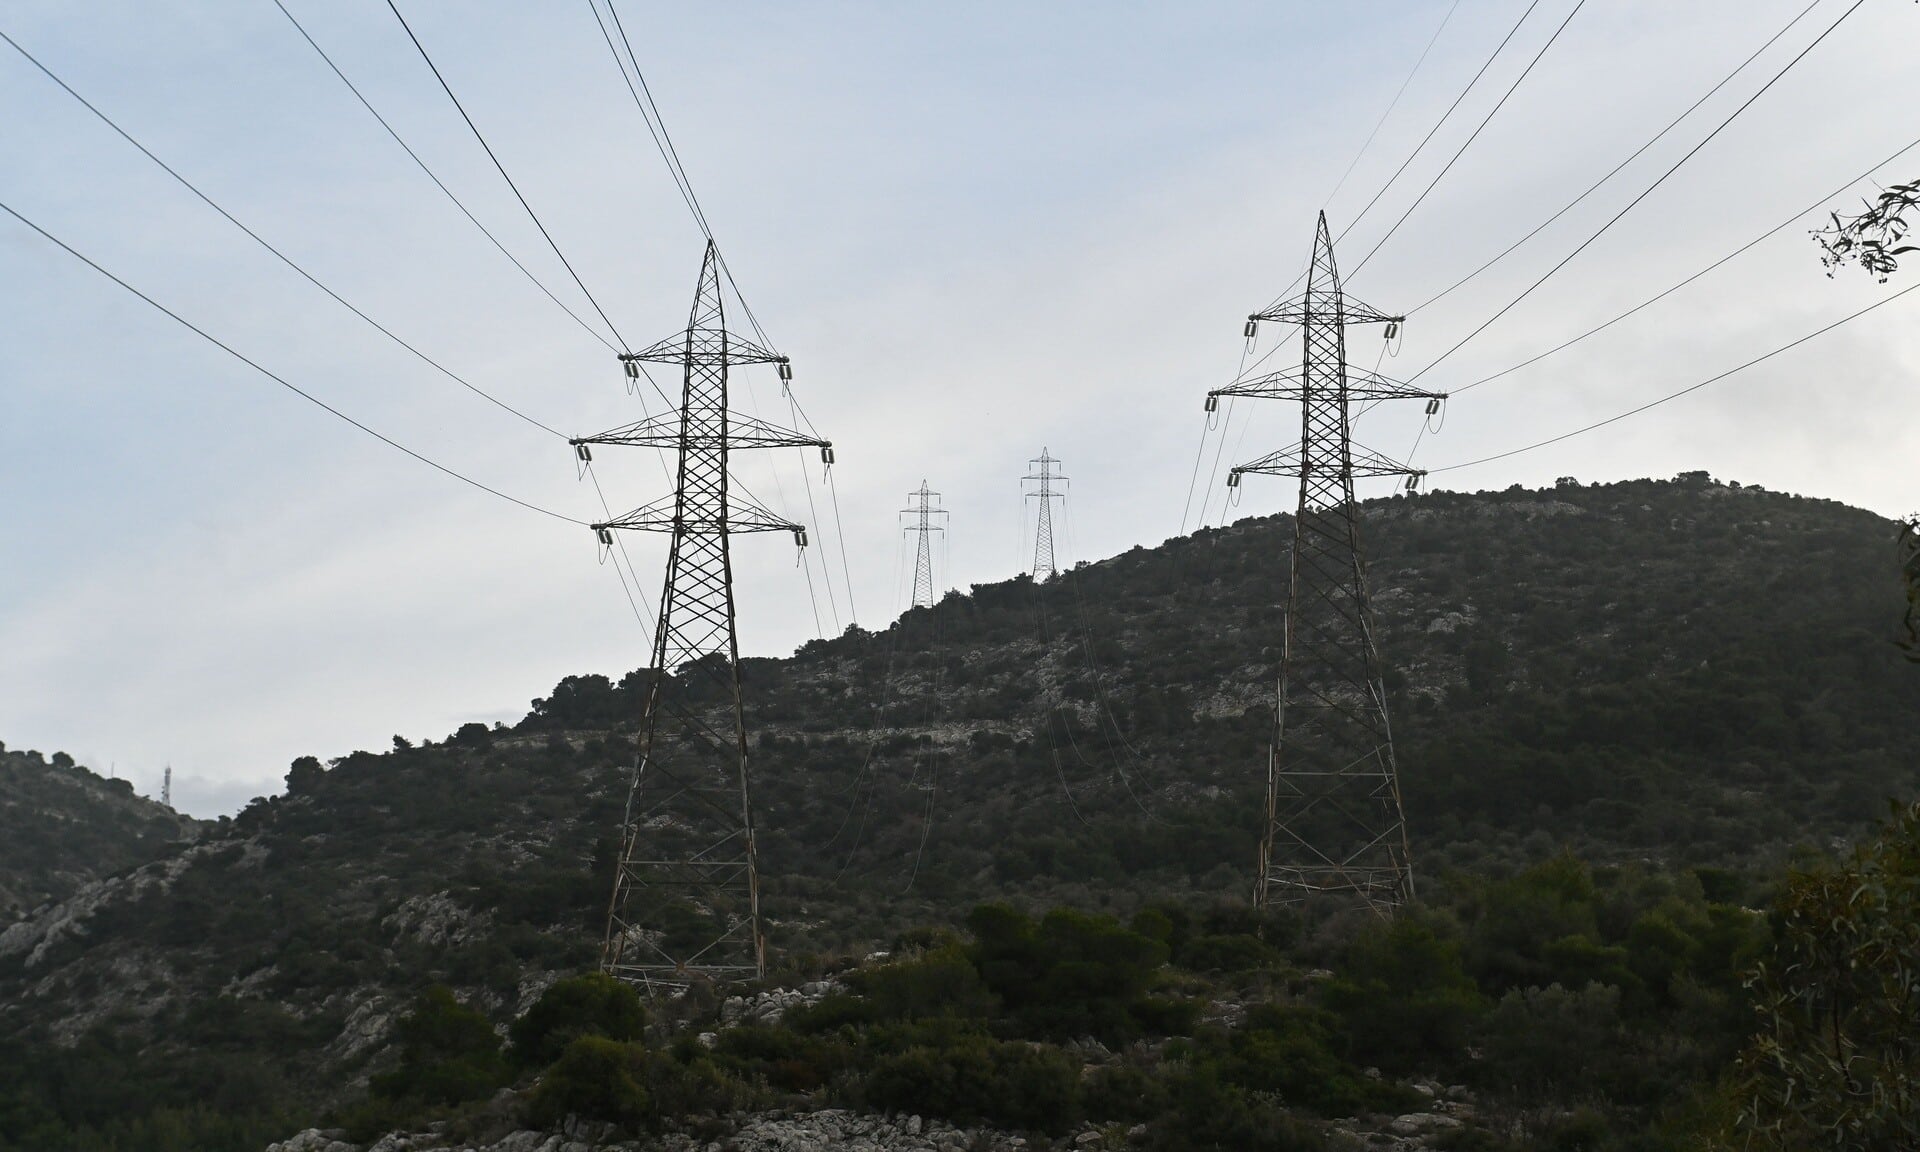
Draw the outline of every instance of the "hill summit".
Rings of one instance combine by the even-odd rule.
[[[1861,510],[1688,474],[1677,479],[1397,497],[1364,504],[1363,524],[1417,876],[1505,875],[1569,849],[1589,861],[1688,870],[1729,899],[1743,870],[1777,866],[1797,846],[1844,843],[1920,784],[1911,731],[1920,682],[1890,640],[1903,608],[1891,522]],[[1290,519],[1255,518],[1121,554],[1037,583],[1026,577],[973,587],[876,630],[809,642],[789,658],[744,660],[766,907],[779,962],[804,971],[989,899],[1127,913],[1150,902],[1245,902],[1254,864],[1283,613]],[[394,1022],[423,986],[439,983],[497,1021],[520,1014],[557,975],[592,965],[604,920],[615,832],[626,803],[642,674],[569,676],[513,727],[469,725],[443,740],[292,765],[285,794],[260,800],[197,841],[141,856],[185,829],[75,770],[9,752],[4,768],[41,796],[63,786],[88,799],[84,822],[47,803],[0,805],[8,821],[41,812],[35,835],[139,825],[101,883],[17,855],[0,858],[0,891],[71,896],[0,933],[0,1033],[75,1044],[110,1022],[118,1044],[151,1054],[273,1051],[248,1071],[265,1099],[323,1099],[384,1065]]]
[[[48,758],[36,751],[15,751],[0,745],[0,925],[22,917],[43,905],[69,897],[88,884],[172,852],[199,834],[201,823],[134,793],[127,780],[103,778],[59,751]]]

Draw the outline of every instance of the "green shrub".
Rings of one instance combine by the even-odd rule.
[[[866,999],[870,1020],[900,1020],[942,1016],[983,1017],[994,1014],[999,1004],[974,967],[957,949],[946,949],[920,959],[894,963],[858,971],[848,976],[848,984]]]
[[[1008,1127],[1039,1130],[1058,1134],[1072,1125],[1079,1116],[1079,1065],[1055,1048],[1016,1042],[1000,1043],[974,1035],[942,1047],[919,1045],[877,1059],[866,1075],[862,1094],[868,1106],[938,1116],[960,1124],[985,1122]]]
[[[652,1102],[641,1082],[647,1053],[639,1047],[595,1035],[581,1035],[569,1042],[555,1064],[542,1076],[528,1102],[528,1118],[539,1127],[555,1127],[569,1115],[636,1128],[652,1115]]]
[[[393,1034],[401,1046],[400,1065],[395,1071],[374,1077],[370,1088],[376,1097],[447,1105],[485,1098],[508,1081],[508,1070],[501,1052],[501,1041],[484,1015],[460,1003],[447,988],[435,985],[422,994],[411,1013],[397,1024]]]
[[[759,1081],[785,1092],[808,1092],[825,1085],[834,1073],[851,1061],[851,1052],[844,1046],[782,1028],[746,1024],[720,1031],[714,1050],[715,1063],[733,1075],[747,1081]]]
[[[1117,1063],[1099,1067],[1083,1081],[1082,1096],[1083,1109],[1087,1119],[1095,1121],[1142,1121],[1154,1119],[1166,1109],[1167,1097],[1165,1085],[1160,1079],[1134,1063]]]
[[[1284,960],[1280,951],[1249,933],[1197,936],[1186,943],[1175,955],[1176,964],[1193,971],[1232,973],[1279,966]]]
[[[1215,1070],[1202,1066],[1176,1071],[1169,1079],[1170,1109],[1152,1122],[1139,1146],[1143,1152],[1325,1152],[1329,1145],[1324,1134],[1318,1127],[1291,1115],[1271,1098],[1223,1081]]]
[[[1139,1032],[1138,1021],[1130,1013],[1168,957],[1168,946],[1159,939],[1126,928],[1113,918],[1057,908],[1037,923],[1006,905],[981,905],[970,914],[966,923],[975,940],[967,954],[983,982],[1032,1035],[1062,1039],[1091,1035],[1110,1041],[1124,1040]]]
[[[605,974],[595,973],[561,980],[548,987],[534,1005],[510,1027],[513,1063],[522,1068],[540,1068],[555,1061],[574,1039],[583,1036],[597,1036],[624,1043],[641,1040],[648,1017],[636,991],[629,985]]]
[[[1426,1064],[1448,1063],[1463,1052],[1471,1024],[1485,1009],[1484,999],[1463,970],[1459,943],[1450,935],[1408,914],[1389,923],[1372,925],[1353,942],[1337,977],[1321,986],[1319,999],[1338,1017],[1350,1059],[1394,1071],[1408,1071]]]
[[[1260,1005],[1251,1011],[1245,1024],[1230,1035],[1226,1052],[1217,1064],[1224,1078],[1236,1086],[1329,1116],[1349,1115],[1363,1111],[1382,1111],[1411,1105],[1397,1088],[1367,1078],[1332,1051],[1332,1031],[1335,1021],[1324,1011],[1292,1005]]]
[[[1510,991],[1479,1025],[1476,1039],[1485,1059],[1476,1066],[1477,1078],[1487,1087],[1525,1098],[1540,1098],[1556,1091],[1599,1087],[1611,1078],[1602,1064],[1610,1058],[1616,1061],[1626,1055],[1624,1027],[1620,1017],[1620,990],[1595,983],[1573,991],[1557,984],[1548,987]]]

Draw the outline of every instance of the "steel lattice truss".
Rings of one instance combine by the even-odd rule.
[[[917,534],[917,550],[913,592],[911,607],[934,607],[935,598],[930,541],[933,533],[945,531],[944,527],[932,522],[935,516],[947,516],[948,512],[935,506],[932,501],[941,495],[929,489],[924,478],[919,489],[908,494],[909,499],[916,502],[901,513],[916,516],[917,520],[906,527],[905,531]]]
[[[1443,399],[1443,394],[1421,391],[1369,373],[1351,373],[1346,363],[1345,330],[1349,324],[1401,322],[1343,294],[1324,212],[1319,219],[1310,274],[1303,295],[1249,319],[1249,337],[1260,320],[1299,324],[1304,338],[1301,368],[1238,382],[1209,396],[1227,395],[1295,400],[1303,410],[1300,443],[1231,470],[1228,484],[1236,486],[1245,472],[1299,478],[1283,653],[1268,770],[1267,811],[1255,895],[1257,905],[1302,903],[1322,894],[1357,897],[1383,915],[1413,895],[1411,865],[1354,499],[1354,478],[1419,474],[1414,470],[1351,443],[1351,401],[1410,398]]]
[[[1034,580],[1040,581],[1057,574],[1052,517],[1053,501],[1064,498],[1065,493],[1054,491],[1053,482],[1057,480],[1065,481],[1069,478],[1052,470],[1061,460],[1052,457],[1044,446],[1042,456],[1031,460],[1029,465],[1038,465],[1037,470],[1023,477],[1023,482],[1035,482],[1038,486],[1034,491],[1026,493],[1027,497],[1038,500],[1035,535],[1035,555],[1031,574]]]
[[[830,443],[734,415],[728,411],[728,370],[737,365],[787,361],[726,329],[716,248],[709,241],[687,330],[622,360],[679,364],[684,371],[679,411],[579,440],[575,444],[634,445],[672,449],[678,457],[675,493],[594,527],[604,542],[616,528],[670,533],[671,541],[640,731],[638,768],[628,809],[602,956],[602,970],[654,990],[683,988],[693,981],[756,978],[765,972],[765,938],[761,916],[747,736],[742,708],[730,536],[742,532],[789,531],[804,545],[805,530],[751,501],[729,481],[728,452],[741,448],[816,446],[827,456]]]

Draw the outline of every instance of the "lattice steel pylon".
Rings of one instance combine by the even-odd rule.
[[[928,489],[927,482],[924,478],[919,489],[908,494],[908,498],[917,503],[901,511],[903,515],[914,515],[917,519],[903,530],[917,535],[917,550],[913,592],[911,607],[933,607],[936,603],[930,542],[932,534],[945,532],[944,526],[932,522],[933,517],[945,517],[949,512],[931,504],[941,494]]]
[[[624,445],[673,450],[677,460],[675,492],[593,528],[604,547],[616,529],[669,533],[670,545],[638,738],[638,765],[626,815],[601,960],[602,971],[656,991],[683,989],[693,982],[756,978],[765,973],[766,939],[762,921],[747,732],[743,713],[730,539],[736,533],[789,531],[804,548],[806,529],[763,508],[729,477],[729,453],[735,449],[817,446],[830,462],[832,444],[729,411],[729,369],[744,365],[775,364],[783,381],[791,376],[787,358],[727,331],[717,248],[709,240],[687,329],[639,352],[620,354],[630,378],[639,376],[642,361],[682,367],[679,409],[573,442],[584,459],[588,445]]]
[[[1038,482],[1037,490],[1025,493],[1026,498],[1039,500],[1036,520],[1034,561],[1031,575],[1038,581],[1057,574],[1052,521],[1052,504],[1055,499],[1064,499],[1064,493],[1053,491],[1053,481],[1069,479],[1051,469],[1062,461],[1051,457],[1044,446],[1042,456],[1031,460],[1029,465],[1038,465],[1038,470],[1023,477],[1023,487],[1027,481]]]
[[[1273,737],[1269,752],[1265,822],[1254,895],[1258,906],[1301,904],[1323,895],[1359,899],[1384,916],[1413,895],[1413,873],[1353,492],[1356,477],[1405,476],[1411,491],[1423,473],[1356,446],[1351,440],[1351,402],[1422,398],[1434,413],[1446,394],[1419,390],[1346,365],[1345,329],[1350,325],[1385,323],[1390,338],[1404,320],[1344,296],[1325,217],[1321,212],[1304,294],[1247,319],[1246,336],[1252,340],[1262,320],[1299,324],[1303,337],[1302,366],[1242,380],[1207,395],[1210,412],[1221,395],[1295,400],[1303,407],[1300,443],[1230,470],[1229,487],[1247,473],[1289,476],[1299,480]]]

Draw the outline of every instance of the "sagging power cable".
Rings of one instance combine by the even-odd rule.
[[[66,243],[4,202],[0,202],[0,209],[45,239],[209,343],[296,395],[387,445],[448,476],[472,487],[536,513],[582,527],[590,527],[588,523],[513,496],[442,464],[387,436],[273,372],[174,311]]]
[[[558,298],[531,270],[527,268],[436,174],[349,78],[292,13],[281,0],[273,0],[303,38],[387,133],[466,218],[541,292],[587,333],[611,351],[621,350]]]
[[[566,439],[565,434],[478,387],[401,337],[327,285],[229,211],[124,129],[120,125],[4,32],[0,30],[0,38],[98,119],[141,153],[179,184],[293,271],[400,347],[462,387],[530,425],[553,436]]]
[[[1571,252],[1485,321],[1408,379],[1406,383],[1413,383],[1438,366],[1500,319],[1571,262],[1641,203],[1713,140],[1837,29],[1841,24],[1864,4],[1865,0],[1856,0],[1831,25],[1790,60],[1756,92],[1741,104],[1705,137]]]
[[[430,56],[401,13],[394,0],[387,0],[388,6],[470,130],[528,215],[612,334],[623,352],[630,350],[629,345],[596,299],[513,180]]]
[[[1778,347],[1706,379],[1610,417],[1571,431],[1518,448],[1477,459],[1427,470],[1430,474],[1458,470],[1508,458],[1555,444],[1626,419],[1713,384],[1801,345],[1888,304],[1920,288],[1917,283]]]

